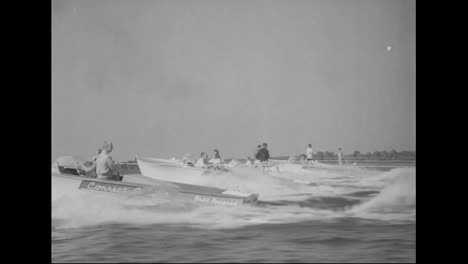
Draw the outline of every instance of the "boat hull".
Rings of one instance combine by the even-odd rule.
[[[200,182],[199,178],[206,174],[216,173],[216,172],[199,168],[191,167],[180,164],[166,160],[158,159],[144,159],[138,158],[137,162],[142,175],[155,179],[167,181],[172,182],[188,184],[196,184]]]
[[[142,192],[145,186],[141,184],[119,182],[117,181],[100,179],[74,175],[62,174],[52,175],[52,200],[60,199],[58,198],[69,195],[74,195],[87,191],[99,192],[114,193]]]
[[[124,176],[122,181],[109,180],[85,177],[84,176],[64,174],[52,174],[52,201],[56,200],[62,197],[90,192],[113,195],[126,194],[156,194],[161,195],[171,200],[180,200],[205,205],[237,206],[243,204],[255,204],[258,198],[257,195],[240,196],[238,195],[225,194],[226,190],[200,186],[173,183],[155,180],[141,175],[128,175]]]

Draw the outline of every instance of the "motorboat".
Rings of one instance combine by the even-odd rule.
[[[239,165],[234,167],[218,167],[218,169],[200,168],[172,160],[155,158],[136,158],[136,159],[142,175],[154,179],[176,183],[189,184],[199,184],[200,182],[213,187],[224,187],[230,189],[235,189],[239,190],[239,184],[231,183],[223,183],[222,186],[214,186],[220,182],[211,183],[211,179],[216,178],[216,175],[234,171],[238,168],[248,169],[259,173],[266,174],[272,177],[282,178],[279,167],[283,163],[271,162],[267,164],[257,164],[250,166]],[[287,180],[302,184],[310,184],[310,182],[298,179],[292,179],[284,178]]]
[[[183,200],[199,204],[208,205],[237,206],[243,204],[256,204],[258,199],[258,195],[211,187],[172,182],[156,179],[139,174],[118,175],[114,175],[113,179],[103,179],[90,176],[77,168],[76,163],[70,161],[70,156],[68,156],[68,161],[61,163],[59,158],[52,166],[52,186],[53,200],[65,195],[86,192],[94,192],[105,193],[110,195],[127,194],[146,194],[151,193],[160,194],[167,197],[168,199]]]
[[[230,171],[229,169],[222,167],[218,167],[218,169],[199,168],[186,164],[180,162],[176,162],[172,160],[153,158],[136,158],[140,170],[142,175],[155,179],[160,180],[171,182],[189,184],[196,184],[200,182],[200,178],[209,175],[224,173]]]

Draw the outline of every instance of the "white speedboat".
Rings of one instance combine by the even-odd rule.
[[[224,167],[222,170],[208,169],[199,168],[188,165],[170,160],[165,159],[149,158],[137,158],[137,162],[142,175],[155,179],[160,180],[178,183],[191,184],[196,184],[204,181],[200,181],[200,178],[206,175],[210,175],[224,173],[230,171]]]
[[[175,162],[172,160],[153,158],[137,158],[137,161],[141,174],[150,178],[160,180],[176,183],[191,184],[200,184],[201,182],[205,185],[216,187],[222,187],[214,185],[210,179],[217,178],[215,174],[220,174],[236,170],[237,167],[246,169],[256,173],[266,174],[272,177],[285,179],[286,180],[301,184],[310,184],[310,182],[305,180],[286,178],[282,177],[278,164],[274,161],[267,164],[260,164],[249,166],[240,165],[230,168],[223,168],[223,170],[206,169],[198,168],[181,163]],[[227,188],[232,190],[242,188],[237,184],[232,182],[221,184],[223,188]],[[220,184],[217,180],[215,184]]]

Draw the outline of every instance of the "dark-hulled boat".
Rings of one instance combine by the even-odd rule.
[[[102,179],[87,176],[80,171],[73,162],[68,161],[67,164],[61,164],[59,160],[53,165],[52,172],[52,182],[53,200],[62,196],[84,191],[114,194],[125,193],[139,194],[154,193],[163,195],[170,199],[187,201],[205,205],[237,206],[243,204],[255,204],[258,199],[258,195],[254,194],[248,194],[224,189],[164,181],[150,178],[139,174],[115,175],[113,179]]]

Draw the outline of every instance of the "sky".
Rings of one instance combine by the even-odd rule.
[[[132,159],[136,156],[170,158],[190,153],[196,158],[200,152],[219,149],[221,156],[243,158],[251,156],[257,144],[268,143],[271,156],[302,154],[310,142],[315,151],[336,151],[341,147],[344,153],[390,150],[415,150],[415,92],[416,88],[415,37],[415,0],[329,0],[321,1],[199,0],[177,1],[143,0],[52,0],[52,135],[52,159],[65,155],[91,157],[105,140],[114,142],[113,158],[119,160]]]

